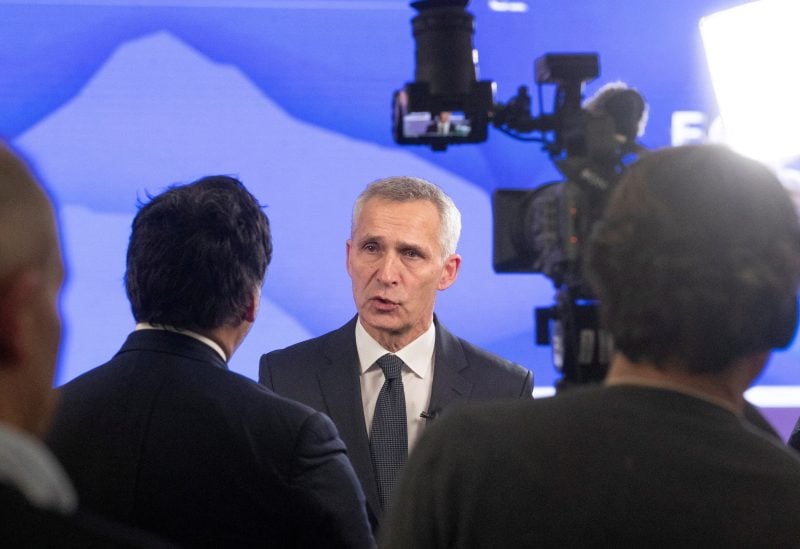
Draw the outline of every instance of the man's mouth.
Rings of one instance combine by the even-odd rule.
[[[385,298],[376,296],[370,299],[376,309],[383,311],[389,311],[395,309],[399,305],[398,302],[393,301]]]

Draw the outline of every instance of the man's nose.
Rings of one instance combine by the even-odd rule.
[[[399,275],[399,259],[395,253],[388,253],[384,255],[378,268],[377,277],[379,282],[383,284],[390,285],[397,284]]]

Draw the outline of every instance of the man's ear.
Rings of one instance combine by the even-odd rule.
[[[257,316],[260,304],[261,292],[261,286],[259,285],[251,294],[243,316],[243,320],[252,323],[254,322]]]
[[[346,269],[349,275],[352,277],[352,275],[350,265],[350,255],[352,251],[352,239],[348,239],[346,242]]]
[[[32,345],[36,344],[33,335],[33,331],[35,320],[35,310],[34,306],[38,288],[42,282],[40,273],[30,269],[23,269],[13,274],[0,290],[0,364],[5,366],[24,363],[27,357],[32,351]]]
[[[461,256],[457,254],[452,254],[445,260],[443,269],[438,286],[438,290],[444,290],[450,287],[455,282],[461,263]]]

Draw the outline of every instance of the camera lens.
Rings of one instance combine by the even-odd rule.
[[[411,20],[416,44],[416,67],[415,76],[416,82],[428,82],[431,95],[445,97],[469,95],[476,80],[476,72],[473,57],[472,37],[474,30],[474,18],[462,8],[448,7],[427,8]]]

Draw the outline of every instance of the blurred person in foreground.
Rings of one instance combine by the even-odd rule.
[[[529,402],[491,404],[458,410],[441,418],[423,437],[405,471],[381,540],[384,548],[594,546],[796,547],[800,539],[800,460],[779,442],[744,420],[744,392],[763,370],[772,349],[787,347],[794,335],[797,321],[797,291],[800,272],[800,229],[792,203],[773,173],[760,164],[718,146],[690,146],[653,151],[631,167],[616,190],[589,246],[587,274],[600,298],[604,321],[617,347],[604,387],[577,388],[552,398]]]
[[[152,547],[160,544],[156,540],[105,522],[82,511],[73,485],[62,467],[41,440],[49,426],[58,401],[56,392],[52,389],[61,337],[59,298],[64,277],[64,271],[54,210],[45,192],[22,161],[0,142],[0,543],[5,547]]]
[[[255,382],[228,370],[227,362],[244,339],[256,317],[263,283],[272,250],[268,220],[258,203],[238,180],[224,176],[213,176],[166,190],[142,206],[134,219],[127,255],[126,288],[137,326],[111,361],[82,375],[63,386],[63,404],[48,441],[69,472],[85,505],[117,520],[151,530],[180,545],[220,547],[370,547],[373,543],[364,505],[364,497],[333,423],[321,413],[273,394]]]

